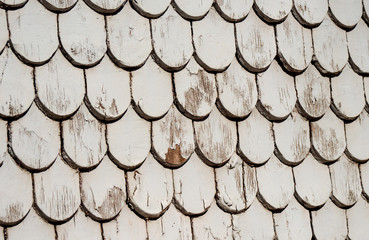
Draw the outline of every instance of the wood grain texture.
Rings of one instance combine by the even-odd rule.
[[[349,29],[355,26],[361,18],[363,9],[361,0],[353,0],[349,2],[342,0],[328,0],[330,12],[333,20],[334,20],[336,24],[343,28],[349,28]]]
[[[338,116],[345,120],[352,120],[360,114],[363,109],[365,105],[365,101],[363,85],[363,78],[355,73],[349,65],[347,64],[339,76],[331,78],[331,86],[333,109]]]
[[[190,217],[184,215],[176,209],[174,205],[170,205],[169,209],[165,213],[163,216],[156,220],[149,220],[147,223],[147,230],[149,237],[149,239],[154,240],[170,240],[174,239],[183,240],[188,240],[192,239],[192,235],[191,222]]]
[[[235,49],[234,25],[221,18],[214,8],[211,8],[208,14],[200,21],[196,21],[192,23],[193,31],[193,42],[195,50],[195,56],[197,61],[208,71],[223,71],[229,66],[235,56],[236,48]]]
[[[280,22],[284,20],[291,10],[292,6],[292,0],[255,0],[255,8],[258,14],[266,21],[271,23]]]
[[[34,98],[32,68],[27,66],[20,62],[16,56],[8,46],[3,51],[0,56],[0,72],[2,73],[0,77],[0,117],[17,117],[24,113],[28,109],[32,102]],[[17,88],[13,87],[17,85]]]
[[[148,58],[144,66],[137,70],[132,73],[132,96],[135,104],[135,108],[138,113],[144,117],[148,119],[156,119],[160,118],[166,114],[172,104],[173,100],[172,88],[171,79],[171,74],[165,71],[156,64],[152,58]]]
[[[131,0],[130,2],[135,9],[142,15],[149,18],[155,18],[163,14],[167,9],[170,3],[170,0],[160,0],[156,1],[146,0]]]
[[[267,239],[271,240],[275,238],[275,234],[274,232],[272,212],[264,208],[262,204],[259,201],[255,200],[248,210],[242,213],[236,215],[232,215],[233,219],[233,238],[236,240],[240,240]]]
[[[174,192],[174,201],[176,205],[184,214],[189,215],[196,215],[204,213],[210,206],[214,198],[215,194],[215,187],[214,172],[212,168],[204,164],[201,160],[197,155],[198,154],[193,154],[190,158],[185,165],[178,169],[173,170]]]
[[[312,151],[315,157],[319,160],[323,162],[328,163],[337,160],[341,156],[344,151],[346,147],[346,142],[344,128],[344,123],[329,109],[321,119],[317,121],[310,123],[311,133]]]
[[[255,72],[260,72],[265,70],[269,66],[276,55],[277,51],[276,47],[275,36],[274,28],[261,21],[258,17],[252,9],[249,13],[247,18],[241,22],[235,24],[236,29],[237,49],[237,56],[240,62],[249,70]]]
[[[331,74],[336,75],[341,72],[345,65],[348,59],[347,43],[346,38],[346,31],[340,29],[327,15],[322,23],[316,28],[312,30],[313,43],[315,60],[316,60],[316,65],[320,71],[324,74]]]
[[[295,197],[307,208],[312,209],[316,209],[324,205],[329,198],[331,194],[332,189],[330,175],[328,166],[318,162],[310,153],[301,164],[293,168],[293,171],[295,183]]]
[[[173,194],[173,186],[172,171],[169,169],[163,168],[154,158],[150,153],[144,163],[137,169],[131,172],[127,172],[127,182],[128,186],[127,190],[128,194],[128,201],[137,213],[146,218],[156,218],[162,215],[167,209],[172,200]]]
[[[10,124],[10,148],[16,159],[19,160],[23,167],[33,170],[44,170],[50,166],[55,160],[60,150],[60,128],[59,123],[48,118],[39,110],[36,104],[32,104],[25,116]]]
[[[333,239],[342,240],[347,239],[347,223],[345,211],[344,209],[341,209],[333,204],[329,199],[326,204],[318,211],[312,211],[311,216],[313,232],[316,239],[323,240]]]
[[[79,179],[78,171],[74,170],[64,163],[60,155],[59,155],[53,165],[46,171],[40,173],[34,174],[34,187],[35,203],[42,217],[53,223],[60,223],[69,220],[76,212],[81,202],[80,198]],[[73,224],[73,221],[68,223]]]
[[[213,240],[229,240],[233,239],[232,236],[232,223],[230,214],[222,211],[216,204],[214,200],[208,211],[204,215],[197,217],[192,220],[193,235],[193,239],[196,240],[206,239]]]
[[[107,149],[107,146],[105,138],[106,126],[93,117],[84,104],[82,104],[76,114],[72,118],[62,122],[63,153],[63,157],[67,160],[70,165],[83,169],[89,169],[95,167],[102,159],[106,153]]]
[[[282,68],[278,64],[276,61],[273,61],[270,67],[264,72],[257,75],[257,81],[259,92],[259,101],[257,106],[260,112],[266,117],[271,120],[281,120],[286,119],[293,109],[297,100],[295,86],[293,77],[284,72]]]
[[[362,112],[357,119],[350,123],[345,123],[346,143],[347,143],[346,154],[353,160],[360,163],[365,162],[369,159],[369,149],[365,146],[369,146],[369,115],[367,111],[362,111]]]
[[[196,150],[200,157],[208,164],[214,166],[220,166],[226,163],[229,159],[234,153],[236,149],[237,139],[237,130],[235,122],[231,121],[226,118],[219,112],[217,108],[214,108],[210,114],[208,118],[200,122],[194,122],[195,135],[196,143]]]
[[[0,182],[0,190],[1,194],[0,203],[0,224],[5,226],[10,225],[14,225],[20,222],[26,216],[29,211],[31,207],[33,202],[32,193],[32,181],[31,174],[18,166],[9,154],[6,154],[3,158],[3,163],[0,169],[0,176],[2,180]]]
[[[292,10],[292,12],[299,22],[304,25],[308,27],[315,27],[319,25],[323,20],[327,13],[328,9],[328,1],[326,0],[294,0],[293,2],[294,4]]]
[[[87,93],[86,104],[90,110],[98,119],[108,121],[116,120],[124,114],[128,107],[131,101],[130,88],[130,79],[129,72],[122,70],[124,69],[119,68],[112,63],[108,56],[105,56],[98,66],[85,70],[86,78]]]
[[[308,118],[314,120],[319,118],[324,115],[330,106],[331,100],[330,82],[328,78],[322,76],[319,72],[314,66],[310,64],[306,70],[302,74],[295,77],[295,84],[297,95],[298,108],[303,115]]]
[[[347,39],[349,54],[349,58],[350,64],[356,72],[363,73],[369,73],[369,67],[367,63],[369,62],[369,28],[363,20],[359,20],[359,21],[355,28],[351,31],[347,33]]]
[[[185,163],[194,151],[195,146],[194,141],[194,132],[193,128],[192,121],[181,114],[173,104],[172,106],[164,117],[159,120],[152,123],[152,149],[157,159],[164,165],[168,167],[179,167]]]
[[[138,216],[132,211],[128,207],[125,203],[119,215],[114,219],[106,223],[102,223],[104,234],[105,240],[126,239],[147,240],[146,221]]]
[[[362,193],[364,195],[368,202],[369,198],[369,163],[367,162],[368,163],[360,164],[359,166],[361,177],[362,189]]]
[[[356,203],[361,192],[361,186],[360,175],[359,171],[358,164],[353,162],[347,158],[347,157],[344,153],[336,163],[329,166],[330,173],[332,184],[332,195],[331,197],[333,202],[340,207],[351,207]]]
[[[311,33],[310,29],[302,27],[292,15],[291,13],[286,20],[276,26],[276,38],[278,46],[278,54],[283,64],[286,69],[292,72],[300,72],[307,68],[312,58],[313,53]]]
[[[295,239],[308,240],[312,239],[312,232],[310,224],[310,218],[309,211],[299,204],[295,198],[292,198],[291,202],[283,212],[274,214],[275,228],[278,239],[294,240]]]
[[[6,11],[1,9],[0,12],[0,50],[2,51],[4,48],[9,38],[9,34],[8,30],[7,23]],[[1,0],[0,3],[1,5]]]
[[[125,4],[122,10],[117,13],[116,15],[106,16],[108,52],[114,62],[121,67],[135,68],[144,64],[152,49],[150,31],[150,24],[149,20],[141,16],[131,8],[130,4]]]
[[[192,20],[199,20],[207,14],[211,7],[214,1],[210,0],[205,0],[201,1],[193,0],[174,0],[173,3],[176,8],[177,11],[185,18]]]
[[[112,163],[110,159],[106,155],[97,168],[89,172],[81,173],[81,198],[83,206],[85,207],[92,219],[106,221],[115,218],[121,210],[126,199],[126,191],[125,176],[123,171],[117,168],[117,166]]]
[[[16,8],[24,6],[25,3],[29,1],[25,0],[1,0],[0,3],[2,7]]]
[[[293,180],[292,169],[279,161],[277,157],[273,154],[267,163],[260,167],[256,168],[257,179],[259,191],[258,192],[258,196],[260,200],[268,209],[273,210],[281,210],[285,208],[289,203],[293,196],[294,190],[294,184]]]
[[[107,124],[107,142],[109,146],[109,156],[119,167],[127,169],[133,169],[141,165],[149,153],[151,146],[150,131],[151,123],[139,117],[135,111],[130,106],[122,119],[111,124]]]
[[[92,66],[98,63],[102,58],[107,50],[106,41],[105,21],[102,15],[98,14],[91,9],[82,1],[78,1],[75,7],[67,13],[59,15],[59,35],[62,48],[68,56],[71,62],[77,66],[84,67]]]
[[[216,6],[218,10],[222,17],[228,21],[236,22],[239,21],[243,20],[248,14],[252,7],[254,2],[254,0],[240,0],[242,1],[234,0],[215,0]]]
[[[176,100],[178,104],[179,109],[188,117],[194,119],[202,119],[206,117],[211,111],[215,103],[217,97],[217,93],[215,77],[214,75],[207,72],[196,62],[194,58],[191,59],[184,69],[178,72],[174,73],[174,83],[176,96]]]
[[[51,13],[40,4],[39,1],[29,1],[24,7],[16,11],[12,11],[8,12],[10,38],[12,46],[25,62],[32,64],[44,64],[54,53],[59,46],[57,27],[57,19],[56,14]],[[42,31],[38,30],[42,27]]]
[[[94,221],[88,217],[79,209],[71,221],[69,221],[61,225],[56,225],[57,240],[71,240],[75,239],[86,240],[102,240],[101,231],[101,227],[99,223]]]
[[[245,118],[254,109],[258,96],[257,88],[255,79],[255,75],[250,73],[243,68],[238,62],[236,58],[234,58],[230,66],[224,72],[216,74],[216,77],[218,89],[218,107],[225,116],[232,118]]]
[[[66,60],[60,51],[57,51],[51,60],[45,65],[35,68],[35,83],[37,91],[37,95],[36,102],[47,115],[52,118],[57,120],[64,119],[72,115],[82,103],[85,93],[85,82],[83,72],[82,70],[74,67]]]
[[[100,13],[105,14],[110,13],[114,13],[120,9],[126,2],[128,0],[86,0],[86,2],[91,8]]]
[[[1,120],[0,123],[0,139],[2,139],[2,141],[0,141],[0,167],[2,166],[3,162],[7,155],[8,147],[7,141],[8,135],[8,126],[6,121]]]
[[[367,227],[369,224],[369,205],[368,203],[363,197],[359,196],[358,201],[354,206],[347,210],[348,231],[348,235],[349,239],[353,240],[357,240],[362,239],[363,236],[368,236],[369,232],[369,230]]]
[[[193,53],[193,50],[191,34],[191,23],[185,20],[174,10],[170,5],[166,12],[159,18],[151,20],[152,38],[154,51],[158,61],[163,68],[169,70],[178,70],[184,67],[185,65],[190,59]]]
[[[48,223],[38,215],[36,211],[32,208],[31,208],[25,219],[17,225],[13,227],[7,229],[7,239],[12,240],[18,240],[27,239],[31,240],[48,239],[56,239],[55,235],[54,226]],[[2,236],[2,231],[1,234]]]
[[[239,122],[238,123],[239,145],[237,150],[243,159],[250,164],[254,164],[259,165],[265,163],[271,156],[274,150],[274,136],[272,127],[273,127],[272,123],[270,122],[261,115],[257,109],[254,109],[247,119]]]
[[[302,162],[305,158],[309,152],[310,148],[310,138],[309,123],[307,120],[300,116],[296,109],[295,109],[287,119],[282,122],[277,123],[277,122],[273,124],[273,127],[275,139],[276,150],[275,152],[280,160],[284,163],[288,165],[296,165]]]
[[[45,7],[51,11],[60,12],[65,12],[69,10],[74,7],[78,0],[61,0],[63,1],[57,0],[39,0]],[[13,1],[15,0],[11,0]]]

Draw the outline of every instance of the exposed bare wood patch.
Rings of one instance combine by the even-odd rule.
[[[107,147],[105,136],[106,126],[93,117],[84,104],[82,104],[77,113],[72,118],[62,122],[63,151],[64,156],[72,165],[76,165],[78,168],[87,169],[94,167],[100,162],[106,153]]]
[[[52,222],[57,223],[63,222],[69,220],[77,210],[80,204],[79,176],[77,171],[71,168],[62,161],[60,154],[54,164],[47,171],[35,174],[34,175],[34,188],[35,202],[43,217]]]
[[[174,239],[183,240],[188,240],[192,239],[191,224],[190,217],[184,215],[176,209],[174,205],[170,205],[169,209],[167,210],[163,216],[156,220],[152,220],[148,221],[147,225],[149,237],[149,239],[154,240],[170,240]]]
[[[37,91],[37,103],[48,116],[54,119],[64,119],[72,115],[78,108],[82,102],[85,92],[85,82],[82,70],[74,67],[67,61],[59,50],[58,50],[51,60],[46,64],[35,69],[35,83]]]
[[[6,154],[4,158],[4,162],[0,168],[0,179],[1,177],[0,186],[1,197],[0,200],[0,225],[14,225],[18,223],[26,216],[30,209],[33,201],[32,196],[32,183],[31,174],[18,167],[10,155]]]
[[[48,118],[41,112],[35,104],[33,104],[25,116],[18,120],[10,123],[10,148],[16,159],[20,161],[24,167],[34,170],[43,170],[49,167],[55,160],[60,150],[60,134],[59,123]]]
[[[166,115],[161,119],[152,123],[152,139],[153,149],[156,156],[160,162],[167,166],[172,167],[178,167],[184,164],[194,151],[194,139],[193,132],[192,121],[181,114],[173,104],[172,106]]]
[[[196,148],[198,154],[207,164],[215,166],[220,166],[226,163],[235,152],[236,148],[237,140],[237,134],[236,123],[227,119],[219,112],[217,108],[214,108],[210,114],[208,118],[200,122],[194,122],[195,134],[195,138],[197,143]]]
[[[368,236],[369,234],[369,228],[366,227],[369,225],[369,204],[363,197],[359,196],[358,201],[354,206],[347,210],[348,232],[349,239],[355,240],[359,240],[360,239],[364,236]]]
[[[127,0],[87,0],[86,3],[92,8],[96,11],[103,14],[110,13],[114,13],[118,10],[125,4]]]
[[[204,164],[201,160],[197,155],[198,154],[193,154],[190,158],[185,165],[178,169],[173,170],[174,192],[174,198],[176,205],[184,214],[189,215],[196,215],[204,213],[209,207],[214,198],[215,194],[215,187],[214,172],[212,168]]]
[[[352,28],[357,24],[360,19],[362,15],[362,11],[363,9],[361,0],[352,0],[348,2],[344,0],[328,0],[330,13],[332,13],[331,15],[336,24],[343,28],[348,28],[348,29]]]
[[[274,214],[275,228],[278,239],[294,240],[295,239],[308,240],[312,239],[312,232],[310,224],[310,218],[309,211],[299,204],[295,198],[293,198],[290,203],[287,207],[282,213],[278,213]]]
[[[332,190],[329,170],[327,166],[319,162],[310,154],[309,154],[301,164],[293,168],[294,177],[295,183],[295,196],[306,208],[315,209],[320,207],[328,200]]]
[[[269,66],[276,55],[276,48],[275,35],[274,28],[261,21],[252,9],[247,18],[240,23],[236,23],[237,50],[237,56],[240,61],[248,70],[256,72],[260,72],[265,70]]]
[[[330,105],[331,99],[330,82],[328,78],[321,76],[318,70],[314,66],[310,64],[306,70],[302,74],[295,77],[295,81],[298,100],[298,106],[300,111],[304,116],[308,118],[315,119],[319,118],[325,114]]]
[[[201,65],[208,71],[223,71],[229,66],[235,56],[235,51],[234,26],[220,17],[214,8],[211,8],[208,14],[200,21],[196,21],[192,23],[193,29],[193,40],[195,51],[195,56]]]
[[[300,23],[307,26],[308,27],[315,27],[321,23],[326,15],[328,10],[328,1],[326,0],[294,0],[294,5],[292,9],[292,12],[297,19]]]
[[[142,166],[135,170],[127,173],[128,195],[128,200],[137,213],[146,218],[156,218],[163,214],[167,209],[172,200],[173,194],[173,186],[172,171],[169,169],[163,168],[154,158],[150,153]]]
[[[222,17],[228,21],[230,21],[234,22],[243,20],[248,14],[254,2],[253,0],[240,0],[242,1],[234,0],[217,0],[215,1],[216,5],[214,6],[216,6]]]
[[[215,103],[217,96],[216,85],[215,78],[213,74],[208,73],[198,65],[192,57],[190,61],[185,68],[179,72],[174,73],[174,82],[176,94],[176,99],[180,105],[178,107],[184,112],[187,117],[194,119],[201,119],[207,116],[211,111]]]
[[[43,5],[51,11],[61,12],[65,12],[73,8],[78,0],[61,0],[63,1],[57,0],[39,0]],[[11,0],[13,1],[15,0]]]
[[[29,1],[24,7],[16,11],[8,11],[9,24],[10,38],[12,46],[25,62],[32,64],[44,64],[54,53],[59,46],[57,27],[57,18],[56,14],[50,12],[46,9],[37,1]],[[39,31],[41,27],[42,31]]]
[[[167,9],[170,3],[170,0],[160,0],[156,1],[146,0],[132,0],[130,1],[133,7],[142,15],[149,18],[154,18],[159,16],[163,14]]]
[[[185,18],[192,20],[200,20],[203,16],[207,14],[213,3],[213,1],[211,0],[204,0],[200,1],[194,0],[174,0],[173,3],[176,8],[177,11]]]
[[[78,1],[75,7],[67,13],[59,15],[59,33],[61,45],[73,64],[80,66],[92,66],[98,63],[102,58],[107,50],[106,41],[105,21],[103,16],[98,14],[92,10],[82,1]]]
[[[109,146],[109,155],[112,160],[119,166],[126,169],[132,169],[138,167],[144,161],[148,154],[150,150],[151,145],[150,134],[150,122],[147,121],[139,117],[133,109],[129,107],[123,118],[116,122],[107,125],[107,142]]]
[[[146,61],[145,65],[138,70],[132,72],[132,95],[135,105],[135,107],[139,114],[148,119],[156,119],[160,118],[166,114],[172,104],[173,100],[171,77],[170,73],[167,72],[162,69],[155,63],[151,57]]]
[[[367,63],[369,62],[369,29],[363,20],[359,20],[359,21],[355,28],[351,32],[347,32],[347,36],[348,48],[350,56],[349,60],[351,65],[356,72],[363,73],[369,73],[369,67]]]
[[[152,28],[152,38],[154,50],[157,57],[162,67],[168,70],[178,70],[184,67],[185,65],[190,59],[193,53],[193,50],[191,34],[191,24],[180,16],[178,14],[171,5],[168,9],[160,18],[151,20]]]
[[[291,10],[292,6],[292,0],[255,0],[255,5],[254,5],[257,12],[264,20],[271,23],[280,22],[284,20]]]
[[[106,17],[107,27],[108,47],[108,52],[116,64],[122,67],[138,67],[142,65],[150,53],[152,49],[150,31],[150,24],[149,20],[141,16],[131,8],[130,4],[125,4],[122,10],[115,15],[109,16]]]

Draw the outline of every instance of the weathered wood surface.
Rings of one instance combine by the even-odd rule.
[[[194,119],[202,119],[208,115],[211,111],[214,106],[217,97],[217,93],[215,77],[214,75],[207,72],[196,62],[194,58],[191,59],[184,69],[178,72],[174,73],[174,83],[176,96],[176,100],[181,111],[188,117]]]
[[[146,0],[131,0],[130,2],[135,9],[142,15],[149,18],[154,18],[158,17],[164,13],[167,9],[170,3],[170,0],[160,0],[156,1]]]
[[[54,53],[59,46],[57,27],[57,16],[46,9],[43,6],[39,1],[29,1],[24,7],[16,11],[12,11],[8,12],[10,38],[12,46],[25,62],[32,64],[44,64]],[[41,27],[44,31],[38,31]]]
[[[171,79],[171,74],[165,71],[157,65],[151,57],[149,57],[144,66],[137,70],[132,73],[132,97],[135,104],[135,109],[144,117],[148,119],[156,119],[160,118],[166,114],[172,104],[173,100],[172,88]]]
[[[307,26],[308,27],[315,27],[319,25],[323,20],[327,13],[328,9],[328,1],[326,0],[295,0],[293,1],[294,5],[292,11],[294,15],[299,21],[302,24]]]
[[[185,64],[189,61],[193,53],[193,50],[191,34],[191,23],[185,20],[174,10],[170,5],[166,12],[159,18],[151,20],[152,35],[153,47],[156,55],[162,67],[168,70],[177,70],[183,68]]]
[[[0,168],[0,175],[1,179],[0,184],[0,190],[1,194],[0,203],[0,225],[14,225],[21,221],[26,215],[29,211],[31,207],[33,202],[32,191],[32,181],[31,174],[18,166],[9,154],[6,154],[4,157],[2,166]]]
[[[255,0],[255,8],[258,14],[266,21],[272,23],[276,22],[280,22],[284,20],[291,10],[293,1],[291,0]]]
[[[112,160],[119,166],[126,169],[133,169],[137,167],[142,164],[142,163],[148,155],[151,147],[150,131],[151,123],[139,117],[132,107],[129,107],[122,119],[111,124],[107,124],[107,143],[109,146],[109,155]]]
[[[92,66],[98,63],[104,55],[107,49],[106,42],[106,34],[104,17],[91,9],[82,1],[78,1],[75,7],[66,13],[59,15],[59,34],[61,45],[73,64],[83,67],[87,67]]]
[[[149,237],[149,239],[154,240],[170,240],[174,239],[183,240],[191,240],[192,238],[191,220],[190,217],[184,215],[176,209],[174,205],[170,205],[169,209],[165,213],[163,216],[156,220],[149,220],[147,223],[147,230]]]
[[[6,121],[2,120],[0,120],[0,139],[2,139],[0,142],[0,167],[2,166],[3,162],[7,155],[8,148],[7,141],[6,141],[8,137],[8,125]]]
[[[56,0],[39,0],[45,7],[51,11],[60,12],[65,12],[69,10],[73,7],[74,7],[78,0],[62,0],[64,1]],[[13,1],[15,0],[10,0]]]
[[[345,28],[349,28],[349,29],[353,27],[357,24],[360,19],[362,15],[362,8],[363,10],[362,1],[360,0],[354,0],[347,2],[349,1],[341,0],[328,0],[330,12],[332,15],[333,19],[338,26]]]
[[[164,165],[168,167],[179,167],[185,163],[194,151],[195,146],[194,139],[194,132],[193,128],[192,121],[180,113],[174,105],[172,105],[168,112],[164,117],[159,120],[152,123],[152,149],[157,159]]]
[[[80,205],[80,198],[79,175],[77,171],[71,168],[66,164],[63,161],[60,155],[59,155],[53,165],[46,171],[34,174],[34,189],[35,203],[40,211],[39,213],[47,220],[54,223],[60,223],[69,220],[75,213]],[[73,225],[73,221],[68,223]]]
[[[37,90],[37,103],[48,116],[54,119],[64,119],[72,115],[82,103],[85,93],[85,83],[83,70],[74,67],[67,61],[59,50],[58,50],[50,61],[46,64],[35,69],[35,83]]]
[[[329,168],[325,165],[319,162],[310,154],[309,154],[300,165],[294,167],[293,170],[295,185],[295,196],[304,206],[308,208],[314,209],[321,207],[329,198],[331,194],[332,190]]]
[[[293,77],[284,72],[282,68],[278,65],[277,61],[273,61],[270,67],[264,72],[257,75],[257,81],[259,93],[259,98],[258,107],[260,112],[265,116],[271,120],[282,120],[286,118],[290,114],[294,107],[297,99],[296,94],[295,86]]]
[[[7,7],[16,8],[24,6],[24,4],[28,2],[27,0],[1,0],[0,2],[3,6]]]
[[[200,1],[194,0],[174,0],[173,3],[179,13],[185,18],[193,20],[200,20],[203,16],[207,14],[209,10],[213,3],[213,0],[204,0]]]
[[[13,154],[21,163],[22,167],[34,170],[44,170],[50,166],[55,160],[60,150],[60,127],[59,123],[48,118],[39,109],[34,102],[25,116],[10,124],[10,147]],[[6,139],[6,137],[2,139]]]
[[[297,94],[298,106],[301,113],[306,117],[314,120],[323,116],[328,109],[330,105],[331,101],[331,97],[330,84],[329,78],[322,76],[319,72],[314,66],[310,64],[306,70],[302,74],[295,77],[295,85]]]
[[[131,101],[130,86],[130,76],[128,72],[114,65],[114,64],[106,54],[100,64],[93,68],[88,69],[85,71],[86,77],[87,95],[87,99],[86,103],[90,110],[95,116],[101,120],[109,121],[116,120],[124,114],[128,107]]]
[[[369,73],[369,67],[367,63],[369,62],[369,28],[363,20],[359,20],[359,21],[355,28],[351,31],[347,33],[347,39],[348,47],[350,58],[349,57],[350,63],[354,70],[360,73]]]
[[[310,29],[302,27],[292,15],[291,13],[286,20],[276,26],[276,38],[278,46],[278,54],[285,68],[292,72],[300,72],[307,68],[311,61],[313,53],[311,33]]]
[[[9,34],[7,26],[7,22],[6,11],[2,9],[0,11],[0,50],[1,52],[4,48],[9,38]]]
[[[228,67],[235,56],[236,48],[234,43],[235,41],[234,28],[233,24],[227,22],[218,14],[214,8],[211,8],[208,14],[200,21],[196,21],[192,23],[193,31],[193,42],[195,50],[195,56],[201,65],[208,71],[223,71]]]
[[[277,53],[274,28],[261,21],[252,9],[248,15],[246,19],[241,22],[235,24],[236,30],[237,45],[238,49],[237,52],[237,56],[241,63],[250,71],[259,72],[263,71],[270,65]]]
[[[369,228],[367,227],[369,224],[369,203],[363,197],[359,196],[358,201],[354,206],[347,210],[348,233],[348,235],[349,239],[354,240],[358,240],[363,238],[363,236],[368,236],[369,234]]]
[[[369,22],[369,1],[367,0],[363,0],[363,16],[362,16],[365,21],[368,22]]]
[[[365,107],[367,111],[369,108],[369,77],[363,77],[364,87],[364,91],[366,99],[366,105]]]
[[[327,14],[322,23],[316,28],[312,29],[313,44],[314,50],[314,54],[317,66],[320,71],[325,74],[332,74],[336,75],[341,72],[345,65],[348,59],[348,54],[346,36],[346,31],[345,31],[337,26],[335,24]]]
[[[122,10],[117,14],[106,17],[108,51],[109,55],[120,67],[139,67],[145,62],[152,49],[150,31],[150,21],[144,17],[140,16],[136,11],[131,8],[130,4],[125,4]]]
[[[208,164],[214,166],[220,166],[226,163],[235,152],[236,148],[237,140],[237,132],[236,123],[227,119],[219,112],[217,108],[214,108],[210,114],[208,118],[202,121],[194,122],[195,136],[197,146],[196,150],[200,157]]]
[[[128,0],[86,0],[86,4],[96,11],[103,14],[109,13],[113,13],[120,9],[126,2]]]
[[[204,213],[210,206],[214,198],[216,190],[215,182],[214,177],[214,172],[212,168],[204,164],[197,154],[193,154],[190,158],[185,165],[178,169],[173,170],[174,192],[174,200],[176,205],[184,214],[189,215],[196,215]]]
[[[151,218],[156,218],[163,214],[167,209],[172,200],[173,194],[173,183],[172,172],[170,169],[164,168],[157,162],[151,154],[149,154],[144,163],[137,169],[131,172],[127,172],[127,182],[128,186],[127,190],[128,196],[128,201],[137,213],[144,217]]]
[[[369,162],[362,164],[359,165],[361,177],[362,189],[363,190],[362,192],[364,196],[365,196],[368,201],[369,199]]]
[[[365,146],[369,146],[369,113],[364,110],[353,122],[345,124],[346,141],[347,145],[346,152],[349,157],[353,160],[360,163],[365,162],[369,159],[369,149]]]
[[[5,117],[17,117],[24,113],[28,109],[32,102],[34,98],[32,68],[25,65],[20,61],[18,60],[16,56],[8,46],[3,51],[0,56],[0,72],[2,73],[0,77],[0,116]],[[13,87],[17,85],[17,88]]]
[[[254,108],[258,98],[257,86],[256,84],[255,75],[245,70],[239,63],[235,57],[230,65],[225,72],[216,74],[217,85],[218,89],[218,97],[219,101],[217,103],[219,108],[224,115],[231,118],[243,118],[247,116]]]
[[[107,221],[105,220],[110,220],[117,216],[126,200],[126,189],[125,176],[124,172],[118,169],[116,165],[112,163],[110,159],[106,156],[97,167],[97,168],[89,172],[81,173],[81,197],[82,203],[93,219]]]
[[[236,0],[215,0],[216,5],[215,6],[221,11],[219,11],[222,17],[228,21],[236,22],[239,21],[243,20],[248,14],[252,7],[254,2],[254,0],[240,0],[242,1]]]

